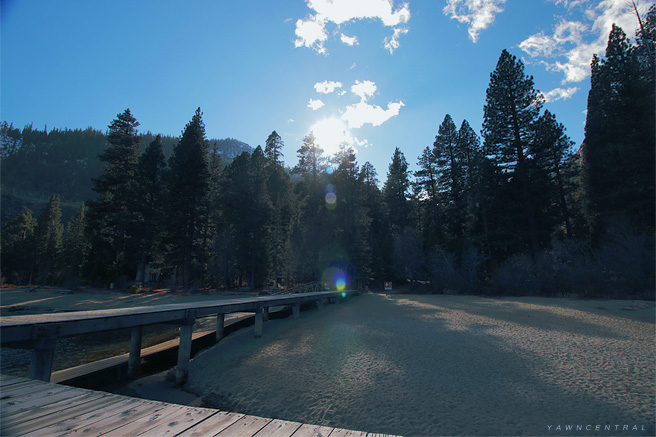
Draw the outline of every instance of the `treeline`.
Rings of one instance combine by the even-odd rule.
[[[382,288],[382,282],[408,283],[439,292],[548,295],[574,293],[589,296],[654,297],[654,75],[656,8],[652,7],[633,45],[619,28],[613,27],[604,59],[593,59],[585,141],[577,152],[555,115],[543,109],[544,98],[525,71],[522,61],[503,50],[487,90],[481,139],[465,119],[458,126],[448,114],[444,117],[432,146],[426,147],[418,158],[418,171],[412,174],[402,150],[396,148],[381,189],[375,168],[370,163],[358,164],[353,148],[344,143],[336,155],[327,157],[311,133],[303,139],[294,168],[284,168],[281,138],[275,131],[251,153],[242,153],[226,166],[206,137],[200,108],[194,115],[166,161],[160,137],[155,137],[142,152],[136,120],[127,109],[110,124],[105,151],[99,156],[105,167],[92,184],[98,198],[83,205],[65,227],[61,223],[57,195],[37,219],[26,209],[2,230],[3,274],[10,283],[56,283],[79,277],[96,284],[142,282],[154,273],[158,280],[186,288],[250,286],[256,288],[287,286],[319,279],[334,286]]]
[[[40,204],[39,212],[52,193],[57,193],[67,205],[75,204],[67,215],[70,217],[81,201],[94,199],[97,194],[93,191],[92,180],[100,175],[104,164],[98,158],[108,144],[106,134],[92,128],[82,129],[38,129],[29,124],[21,130],[4,121],[0,126],[0,158],[2,158],[2,192],[3,198],[2,223],[5,224],[20,212],[20,202],[30,204],[34,209]],[[235,139],[228,138],[209,140],[211,144],[216,143],[218,149],[225,161],[229,162],[244,151],[253,151],[248,145]],[[179,138],[171,136],[160,136],[165,157],[170,157]],[[154,134],[147,132],[139,134],[141,144],[145,147],[156,138]]]

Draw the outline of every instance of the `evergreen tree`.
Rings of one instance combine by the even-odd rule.
[[[269,135],[266,141],[264,153],[267,159],[271,163],[275,163],[282,164],[282,156],[283,158],[282,148],[284,147],[284,143],[280,137],[275,130]]]
[[[438,189],[442,197],[444,218],[443,222],[445,238],[444,244],[447,249],[458,253],[462,251],[465,228],[466,210],[464,188],[465,190],[465,169],[467,150],[460,148],[459,136],[456,126],[451,117],[448,113],[439,128],[434,145],[434,152],[439,173],[438,184]]]
[[[80,277],[82,267],[86,258],[88,250],[88,246],[85,231],[85,206],[83,201],[81,206],[67,224],[63,234],[62,243],[62,261],[63,265],[62,272],[64,279],[75,278]]]
[[[391,162],[388,169],[387,178],[383,188],[383,196],[387,209],[390,231],[396,235],[406,227],[411,225],[410,205],[408,200],[410,186],[408,164],[402,151],[397,147],[394,152]]]
[[[63,226],[61,222],[61,213],[59,196],[53,194],[50,199],[46,207],[39,217],[37,222],[37,226],[34,233],[34,248],[37,271],[36,279],[38,283],[43,285],[57,281],[60,257],[62,246]]]
[[[426,147],[418,159],[418,165],[420,169],[414,173],[415,179],[412,185],[413,187],[415,200],[418,206],[418,225],[423,235],[423,240],[427,247],[430,247],[439,241],[441,234],[441,229],[439,225],[439,212],[440,196],[438,187],[439,171],[436,157],[433,149]]]
[[[543,189],[537,194],[546,198],[542,203],[548,208],[539,212],[543,220],[559,222],[564,229],[567,236],[572,237],[573,235],[567,198],[570,188],[565,176],[563,167],[570,154],[573,143],[565,133],[565,129],[563,125],[557,122],[555,116],[546,110],[538,120],[536,126],[536,133],[534,141],[531,145],[530,150],[534,163],[534,173],[538,173],[534,176],[543,180],[542,185]]]
[[[176,281],[186,289],[190,287],[192,280],[198,280],[204,272],[204,264],[210,258],[204,246],[208,223],[210,178],[208,159],[209,144],[205,135],[205,129],[200,108],[198,108],[191,120],[186,126],[169,162],[168,195],[168,223],[167,236],[169,264],[176,267]]]
[[[137,272],[136,281],[143,282],[147,280],[145,276],[146,265],[158,259],[163,249],[161,232],[164,227],[165,187],[166,162],[164,157],[161,136],[157,135],[140,157],[137,176],[138,180],[138,196],[137,210],[139,217],[140,252],[139,267]]]
[[[313,179],[314,180],[318,179],[325,168],[326,168],[327,162],[326,158],[323,154],[324,150],[316,143],[316,138],[311,131],[310,134],[303,138],[303,145],[298,149],[297,154],[299,161],[292,172],[302,175],[307,180]]]
[[[653,70],[647,55],[654,43],[654,13],[652,8],[643,27],[639,32],[641,44],[633,48],[623,30],[614,25],[609,37],[604,60],[594,55],[591,67],[591,87],[588,97],[588,108],[584,143],[582,147],[583,163],[583,179],[587,200],[587,216],[592,228],[593,238],[598,238],[608,223],[624,217],[649,230],[654,230],[654,140],[655,106]]]
[[[534,87],[533,78],[525,75],[523,62],[503,50],[496,67],[490,76],[490,83],[486,93],[483,128],[484,146],[487,157],[497,163],[501,167],[504,177],[505,192],[506,198],[508,235],[516,234],[517,249],[528,248],[534,259],[538,252],[540,236],[536,220],[536,211],[528,168],[528,148],[534,133],[534,126],[543,103],[543,97]]]
[[[32,212],[29,208],[23,207],[20,213],[11,221],[2,228],[1,237],[2,276],[10,283],[20,285],[31,283],[34,264],[33,236],[37,221],[33,216]]]
[[[100,279],[113,281],[122,276],[133,277],[136,271],[139,251],[138,218],[135,201],[138,197],[138,165],[141,152],[136,128],[140,126],[128,108],[110,123],[107,138],[108,146],[99,158],[107,164],[99,178],[93,180],[94,189],[98,194],[97,200],[89,202],[88,223],[90,245],[90,255],[86,269],[89,277],[94,280]]]

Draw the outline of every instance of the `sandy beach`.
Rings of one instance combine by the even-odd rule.
[[[348,303],[302,313],[300,320],[284,319],[266,323],[263,338],[254,339],[250,328],[236,333],[195,357],[191,364],[189,381],[185,388],[215,407],[261,416],[375,432],[408,435],[585,435],[591,432],[602,435],[654,435],[655,384],[654,303],[641,301],[593,301],[539,298],[514,298],[492,299],[470,296],[368,294],[351,299]]]
[[[643,301],[534,298],[507,298],[491,299],[473,296],[368,294],[353,298],[347,303],[302,312],[299,320],[283,319],[266,322],[263,337],[255,340],[251,327],[232,333],[213,347],[198,354],[191,362],[189,381],[182,390],[166,379],[166,372],[115,385],[107,390],[129,395],[189,405],[204,405],[248,414],[365,431],[409,435],[654,435],[656,391],[655,303]],[[136,295],[104,290],[22,289],[2,289],[0,300],[2,315],[72,310],[98,309],[237,297],[225,292],[187,295],[164,292]]]

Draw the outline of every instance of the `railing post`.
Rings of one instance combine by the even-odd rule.
[[[195,322],[195,317],[191,316],[188,316],[180,327],[180,339],[178,353],[178,359],[176,371],[176,385],[182,385],[188,380],[189,363],[191,356],[193,326]]]
[[[225,314],[221,313],[217,314],[216,329],[216,337],[215,337],[217,342],[222,339],[224,334],[224,330]]]
[[[137,326],[132,328],[131,336],[131,340],[128,363],[128,367],[127,376],[130,378],[134,378],[139,374],[141,361],[141,357],[140,355],[142,343],[143,326]]]
[[[30,378],[47,382],[50,381],[56,338],[45,337],[34,340],[34,348],[32,352],[32,356],[29,371]]]
[[[262,336],[263,332],[263,308],[259,307],[256,310],[255,314],[254,333],[255,338],[259,338]]]
[[[263,310],[263,321],[265,322],[269,321],[269,311],[270,311],[269,307],[264,307]]]

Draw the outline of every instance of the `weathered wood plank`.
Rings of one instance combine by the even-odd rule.
[[[366,437],[367,433],[365,432],[349,430],[337,428],[335,428],[330,435],[330,437]]]
[[[160,437],[165,436],[175,436],[182,432],[183,432],[190,428],[195,424],[203,421],[213,415],[217,414],[216,410],[201,408],[196,408],[188,407],[183,409],[180,413],[173,416],[167,416],[155,426],[148,429],[145,433],[149,435],[155,435]],[[121,429],[116,430],[121,432]]]
[[[322,426],[314,425],[304,424],[294,433],[293,437],[328,437],[332,432],[334,428]]]
[[[3,388],[7,387],[7,386],[19,383],[27,381],[26,380],[26,378],[24,378],[12,375],[7,375],[1,374],[0,379],[0,387]]]
[[[34,410],[25,412],[7,419],[7,425],[3,423],[3,427],[7,426],[7,431],[25,436],[30,434],[45,435],[57,435],[51,429],[61,422],[68,421],[75,421],[78,416],[91,412],[99,411],[118,402],[116,399],[110,398],[99,393],[92,393],[70,400],[70,401],[44,405]]]
[[[161,436],[168,435],[197,436],[202,435],[241,436],[305,437],[310,436],[324,437],[368,436],[362,432],[307,425],[296,422],[223,412],[213,409],[189,407],[116,395],[20,378],[3,376],[2,381],[14,383],[7,386],[12,394],[3,399],[3,407],[0,411],[0,433],[4,436],[61,436],[74,434],[120,436],[154,435]]]
[[[256,434],[257,436],[276,437],[289,437],[293,435],[302,425],[301,423],[275,419],[270,422]]]
[[[143,414],[135,420],[131,415],[120,419],[120,425],[109,431],[103,434],[109,437],[128,437],[140,435],[156,435],[156,433],[149,433],[150,429],[170,421],[175,421],[177,417],[185,413],[186,407],[170,404],[151,405],[150,410],[144,415]]]
[[[49,402],[60,402],[74,397],[79,396],[79,392],[70,387],[55,387],[40,391],[31,391],[24,396],[20,393],[16,393],[10,398],[3,399],[1,404],[2,408],[2,417],[8,417],[23,411],[30,410],[42,404],[47,396]]]
[[[181,437],[191,437],[215,435],[243,417],[245,416],[243,414],[222,412],[218,412],[199,423],[197,423],[180,434],[178,435]]]
[[[111,420],[113,424],[117,422],[114,418],[121,412],[140,404],[140,400],[127,398],[109,396],[105,396],[100,401],[96,402],[97,406],[87,411],[81,408],[77,411],[73,411],[69,417],[62,417],[62,419],[45,426],[41,429],[34,432],[35,435],[44,434],[52,436],[65,435],[67,436],[72,434],[79,433],[81,428],[88,427],[103,420]]]
[[[216,435],[223,437],[252,437],[269,423],[272,419],[263,418],[255,416],[244,416],[234,423],[217,434]]]
[[[170,405],[156,402],[135,399],[134,402],[127,402],[121,405],[117,408],[108,409],[97,411],[95,415],[89,416],[86,421],[79,421],[77,426],[67,431],[67,434],[98,435],[109,433],[123,426],[132,424],[144,417],[160,417],[158,413],[171,407]]]

